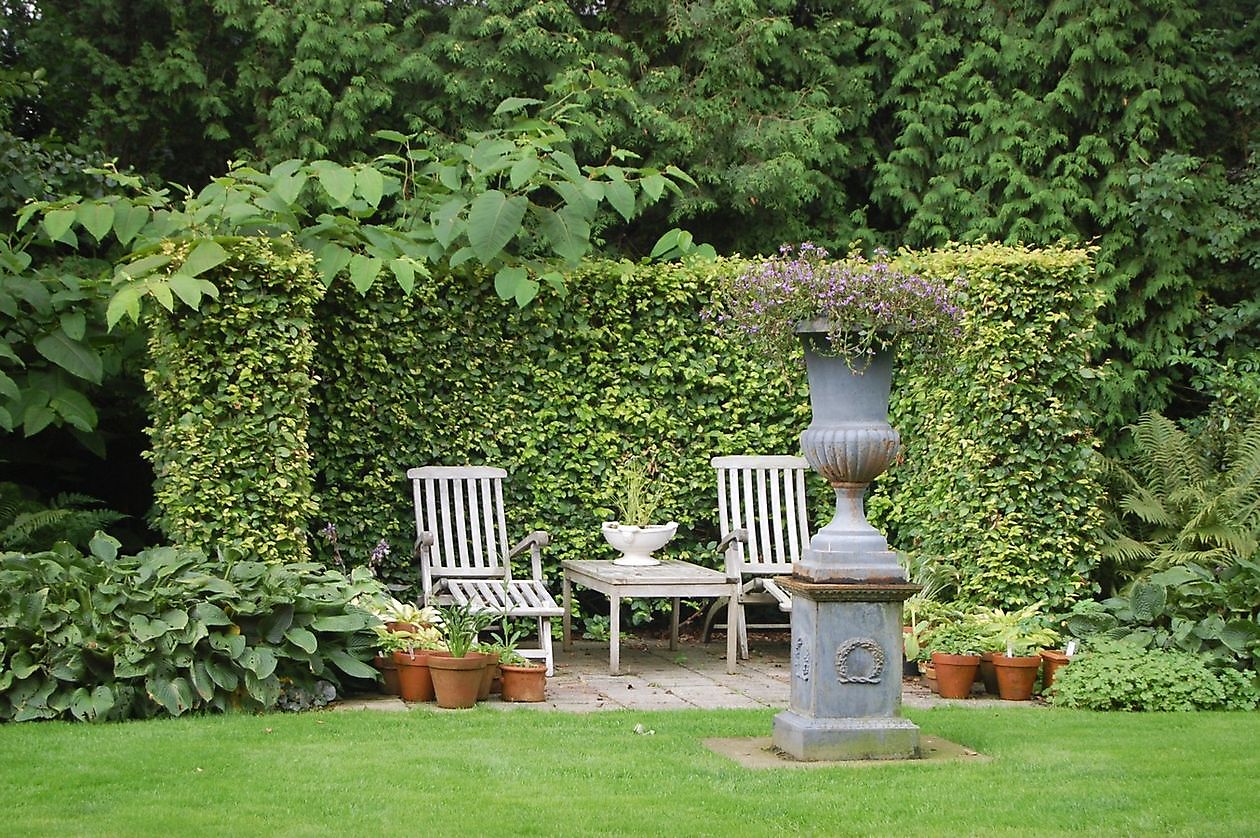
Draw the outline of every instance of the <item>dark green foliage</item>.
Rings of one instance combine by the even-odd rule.
[[[124,517],[121,513],[104,508],[100,500],[83,495],[64,493],[54,497],[46,504],[40,501],[31,490],[13,483],[0,483],[0,551],[15,551],[32,552],[50,549],[57,541],[66,541],[80,549],[86,549],[93,534]]]
[[[320,681],[339,685],[345,677],[372,678],[375,672],[363,662],[370,654],[370,633],[364,630],[375,619],[349,604],[356,595],[380,593],[380,586],[370,575],[358,574],[351,579],[313,564],[279,564],[248,560],[231,548],[212,560],[198,551],[161,547],[132,556],[118,556],[118,542],[97,532],[86,555],[63,543],[49,552],[0,554],[0,722],[58,718],[88,720],[141,718],[205,710],[267,710],[284,697],[321,694]]]
[[[1136,574],[1193,562],[1206,567],[1226,566],[1255,557],[1260,540],[1260,418],[1214,435],[1194,436],[1178,428],[1171,420],[1154,413],[1147,413],[1132,428],[1131,453],[1122,461],[1108,461],[1113,493],[1109,506],[1111,535],[1103,549],[1110,581],[1127,579]]]
[[[313,381],[311,367],[315,344],[311,329],[311,309],[323,293],[312,257],[285,239],[246,239],[228,242],[227,258],[212,271],[219,297],[204,302],[199,310],[155,311],[151,318],[150,352],[152,367],[144,377],[153,399],[150,429],[158,527],[178,545],[209,550],[216,544],[232,544],[267,561],[309,559],[306,527],[316,514],[307,433]],[[187,257],[186,249],[171,245],[176,264]]]
[[[1136,580],[1123,593],[1100,602],[1080,602],[1066,618],[1066,627],[1076,637],[1092,642],[1098,639],[1121,640],[1141,648],[1175,649],[1195,654],[1215,669],[1260,669],[1260,562],[1242,559],[1225,568],[1188,563]]]
[[[1084,593],[1101,536],[1100,485],[1087,391],[1097,303],[1087,251],[1061,248],[1034,250],[986,244],[913,254],[908,263],[919,273],[946,278],[960,275],[968,282],[962,335],[949,359],[901,357],[895,374],[891,416],[903,439],[902,462],[880,481],[878,494],[868,503],[872,520],[885,527],[893,546],[945,561],[957,574],[959,599],[1012,609],[1045,599],[1051,609]]]
[[[1096,710],[1147,711],[1181,711],[1222,709],[1253,710],[1260,701],[1260,686],[1255,672],[1233,672],[1220,676],[1207,669],[1199,658],[1189,653],[1167,649],[1144,649],[1124,643],[1110,643],[1073,658],[1071,665],[1058,670],[1052,689],[1051,701],[1055,706]]]

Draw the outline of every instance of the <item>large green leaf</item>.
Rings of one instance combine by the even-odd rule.
[[[203,661],[206,672],[219,687],[229,692],[235,690],[239,684],[239,676],[234,668],[214,658],[209,658]]]
[[[153,640],[167,633],[171,627],[161,619],[147,617],[142,614],[136,614],[129,619],[128,625],[132,635],[137,641],[146,642]]]
[[[339,649],[334,649],[328,653],[328,658],[340,669],[349,676],[361,678],[376,678],[378,674],[374,668],[343,651]]]
[[[116,207],[113,223],[114,233],[119,242],[124,245],[132,241],[149,219],[150,211],[147,207],[128,204]]]
[[[589,224],[578,209],[570,205],[564,207],[558,212],[549,209],[541,208],[535,211],[540,223],[540,229],[553,251],[571,263],[575,263],[583,257],[589,248],[590,229]]]
[[[96,383],[102,382],[103,364],[100,355],[85,343],[71,339],[61,327],[35,341],[35,348],[44,357],[68,372],[80,378]]]
[[[314,653],[318,646],[316,636],[311,632],[304,628],[295,626],[289,628],[283,635],[297,647],[308,653]]]
[[[345,614],[343,615],[329,615],[320,617],[313,620],[310,627],[317,631],[340,633],[351,632],[366,628],[370,619],[364,614]]]
[[[67,232],[76,219],[76,212],[72,210],[54,210],[47,213],[43,220],[43,226],[49,238],[55,241],[61,239]]]
[[[109,233],[114,223],[115,215],[114,207],[108,204],[92,202],[80,205],[76,212],[76,220],[99,242]]]
[[[81,393],[75,390],[63,387],[57,391],[49,402],[49,406],[69,424],[73,427],[86,432],[91,432],[97,425],[97,413],[88,399]]]
[[[145,685],[148,696],[163,707],[171,716],[178,716],[192,708],[194,701],[191,687],[187,680],[182,677],[167,678],[161,675],[155,675],[146,678]]]
[[[366,294],[373,285],[383,266],[382,260],[378,258],[361,254],[355,254],[350,257],[349,266],[350,281],[360,294]]]
[[[634,214],[635,206],[634,190],[621,178],[615,178],[605,183],[605,196],[614,209],[627,221],[631,220]]]
[[[169,288],[190,308],[195,309],[199,307],[202,295],[202,290],[200,281],[184,273],[176,273],[170,277],[167,283]]]
[[[379,170],[366,165],[355,173],[355,182],[357,190],[364,201],[374,208],[378,207],[383,194],[384,184],[384,179]]]
[[[497,256],[519,231],[529,202],[521,196],[509,197],[498,190],[488,190],[475,198],[469,210],[467,232],[469,244],[479,261],[485,264]]]
[[[318,180],[333,202],[335,206],[343,206],[349,203],[353,197],[355,188],[355,176],[353,171],[338,165],[329,165],[318,172]]]
[[[228,257],[227,251],[214,240],[206,240],[199,243],[191,252],[178,272],[193,278],[223,263]]]

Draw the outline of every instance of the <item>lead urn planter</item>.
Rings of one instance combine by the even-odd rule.
[[[869,357],[852,362],[826,349],[830,323],[824,319],[799,323],[796,329],[803,343],[813,421],[800,436],[803,456],[836,492],[835,517],[815,535],[794,568],[794,575],[818,583],[905,583],[907,577],[885,537],[865,519],[864,495],[868,485],[894,462],[900,449],[900,436],[887,420],[891,386],[893,349],[876,347]]]

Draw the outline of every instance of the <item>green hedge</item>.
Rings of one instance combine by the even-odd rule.
[[[1097,559],[1101,530],[1099,466],[1086,387],[1095,348],[1094,324],[1101,297],[1093,286],[1089,251],[1060,247],[1032,250],[1001,245],[975,245],[913,254],[912,260],[922,272],[943,276],[964,275],[969,283],[962,337],[958,348],[939,364],[929,359],[901,358],[894,385],[892,417],[903,438],[902,464],[891,472],[871,505],[871,518],[885,527],[894,546],[940,559],[957,569],[961,599],[1009,608],[1047,600],[1052,609],[1082,594]]]
[[[227,259],[202,277],[213,281],[219,292],[218,300],[205,300],[197,313],[181,306],[172,313],[160,311],[151,318],[150,359],[144,380],[152,396],[149,457],[155,470],[156,522],[165,535],[179,545],[210,551],[218,544],[234,544],[245,553],[273,561],[305,561],[310,557],[305,528],[317,516],[307,435],[312,386],[311,365],[314,349],[311,327],[312,307],[324,292],[310,255],[283,239],[246,239],[227,242]],[[180,264],[187,254],[175,250],[173,264]]]
[[[554,545],[543,553],[551,575],[565,558],[615,557],[598,532],[610,503],[607,470],[627,453],[655,448],[669,489],[660,513],[681,523],[670,554],[716,566],[719,558],[704,546],[716,540],[716,480],[708,459],[720,453],[792,453],[809,414],[803,371],[773,368],[714,331],[699,315],[711,302],[712,276],[733,266],[724,261],[692,266],[594,262],[566,276],[567,298],[549,294],[523,309],[499,301],[486,280],[429,283],[407,298],[380,283],[365,298],[334,285],[318,316],[318,399],[311,432],[324,519],[333,523],[351,561],[361,561],[381,537],[393,546],[391,570],[399,581],[415,581],[404,569],[414,536],[411,490],[404,471],[423,464],[484,464],[505,466],[509,539],[540,527],[552,533]]]
[[[161,321],[155,337],[155,452],[164,525],[179,541],[201,543],[217,534],[245,541],[255,550],[300,553],[305,547],[295,531],[335,523],[342,551],[351,563],[362,563],[381,538],[392,548],[384,569],[393,582],[411,583],[412,507],[405,470],[422,464],[497,464],[506,467],[509,537],[542,527],[554,535],[545,563],[553,580],[563,559],[613,556],[597,531],[610,506],[607,469],[628,453],[654,448],[669,488],[661,512],[681,523],[670,554],[717,567],[715,481],[708,459],[717,454],[794,452],[810,414],[803,370],[766,361],[704,320],[718,275],[746,264],[734,259],[694,265],[590,262],[567,277],[568,296],[548,295],[523,310],[499,301],[485,278],[424,280],[410,297],[380,282],[363,297],[339,282],[316,306],[309,334],[305,322],[319,291],[302,260],[282,248],[275,271],[258,270],[259,244],[237,247],[220,281],[224,296],[196,319]],[[980,246],[904,256],[926,271],[968,275],[971,308],[961,346],[942,365],[901,358],[892,412],[905,444],[903,462],[881,480],[868,506],[896,548],[921,551],[958,568],[965,598],[1010,607],[1044,598],[1056,605],[1078,594],[1096,558],[1099,494],[1089,412],[1083,400],[1097,301],[1086,251]],[[830,509],[830,492],[815,478],[818,524]],[[305,456],[307,390],[314,379],[309,424],[310,467]]]

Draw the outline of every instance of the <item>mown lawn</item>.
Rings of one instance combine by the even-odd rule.
[[[1241,835],[1260,833],[1260,713],[1128,715],[1018,709],[945,708],[908,714],[925,730],[991,755],[991,762],[885,764],[751,771],[708,751],[700,741],[708,737],[768,736],[773,713],[744,711],[570,714],[479,709],[465,712],[353,713],[209,717],[109,725],[29,724],[0,726],[0,835],[655,835],[884,834],[907,835],[1067,833]],[[638,736],[636,723],[656,733]]]

